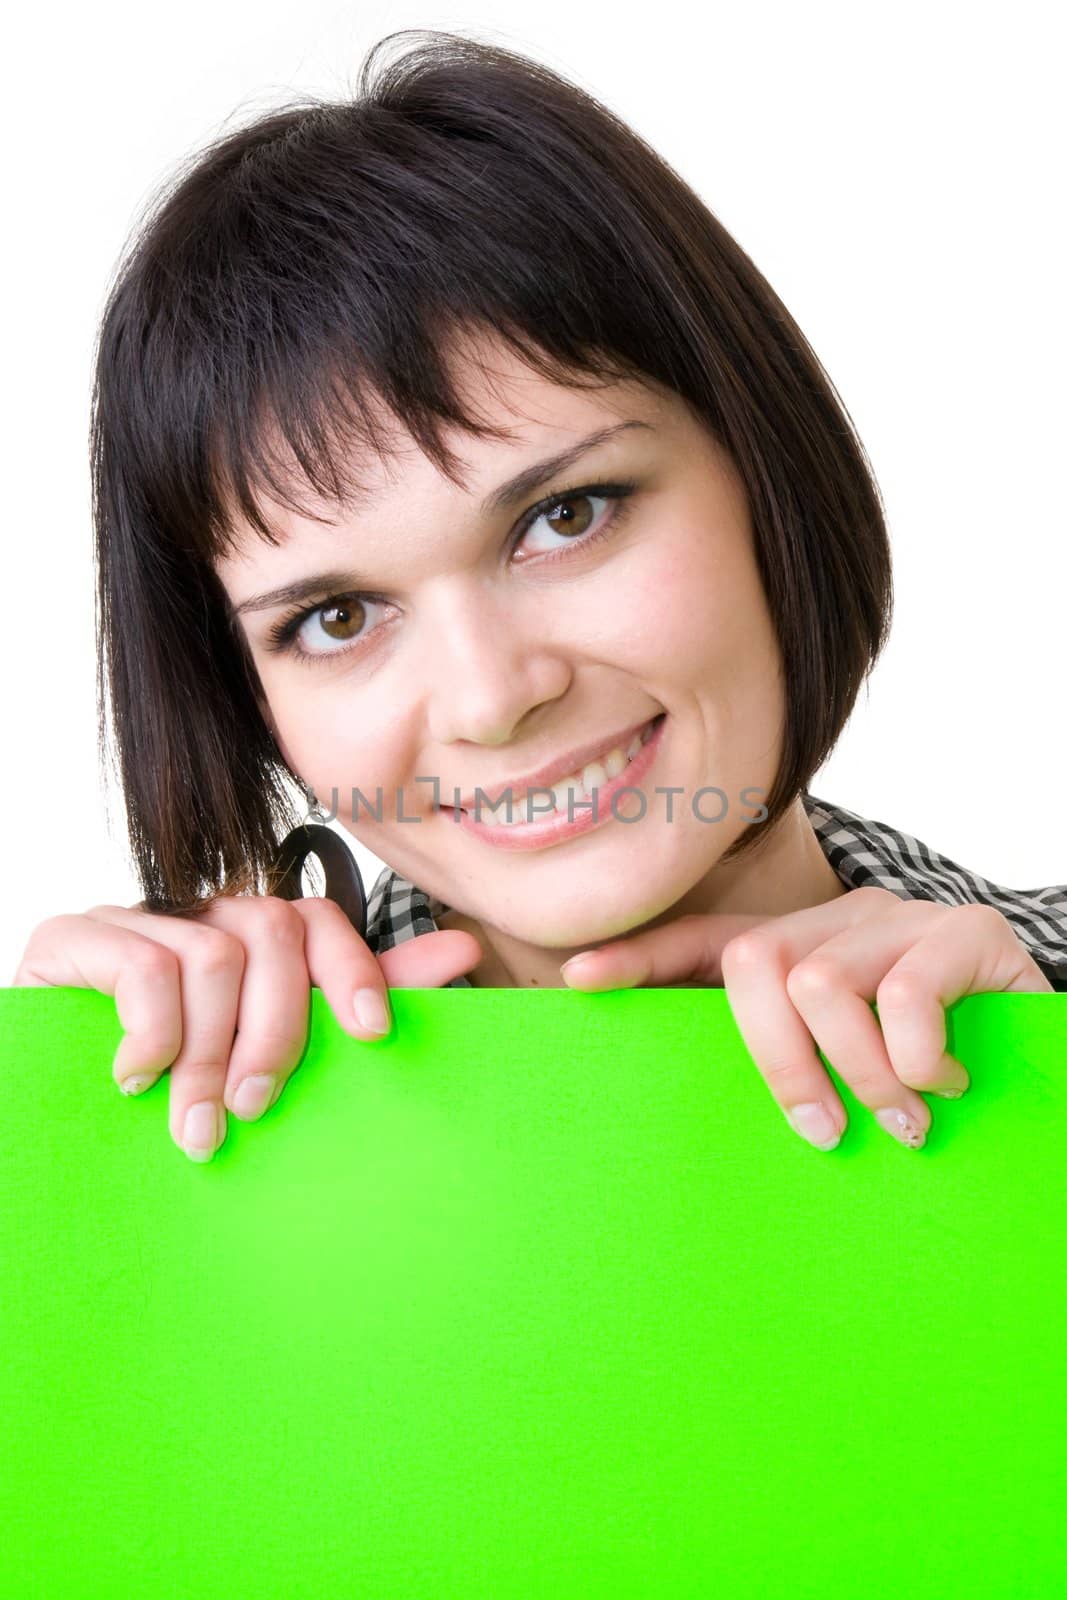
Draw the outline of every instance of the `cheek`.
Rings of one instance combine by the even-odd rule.
[[[690,680],[712,673],[717,681],[733,672],[740,652],[748,653],[765,635],[761,592],[748,571],[704,529],[681,532],[676,540],[661,545],[657,555],[630,585],[621,624],[622,634],[643,657],[656,664],[666,680]]]
[[[670,666],[682,656],[688,659],[703,630],[700,598],[706,585],[702,574],[695,572],[684,542],[663,538],[627,551],[623,559],[605,567],[602,581],[595,591],[576,592],[575,610],[567,616],[559,637],[583,641],[589,654],[629,665],[634,671],[642,668],[667,680],[675,675]]]
[[[376,825],[371,808],[381,805],[383,821],[395,815],[397,787],[417,798],[403,802],[407,811],[433,793],[431,785],[411,785],[410,770],[416,753],[405,735],[406,724],[392,720],[384,725],[361,712],[357,699],[317,697],[313,710],[306,706],[290,710],[288,718],[276,704],[275,713],[282,737],[277,741],[289,766],[343,822],[356,820],[360,832],[374,833]],[[353,790],[358,790],[363,798],[355,798],[359,819],[353,819]]]

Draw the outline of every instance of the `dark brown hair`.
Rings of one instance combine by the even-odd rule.
[[[446,357],[465,330],[500,337],[532,368],[559,384],[651,379],[683,397],[733,458],[746,487],[761,577],[783,660],[787,708],[783,752],[763,824],[748,827],[724,860],[756,848],[830,753],[889,632],[892,569],[879,489],[848,413],[802,333],[752,262],[680,176],[624,122],[590,95],[532,59],[454,34],[404,29],[379,40],[362,63],[356,95],[338,102],[309,98],[265,115],[201,149],[151,203],[125,250],[106,301],[97,344],[91,439],[98,590],[98,710],[102,753],[111,723],[133,857],[148,909],[182,912],[218,893],[270,890],[267,865],[294,816],[287,769],[257,704],[258,681],[241,634],[229,624],[213,561],[233,548],[235,507],[261,537],[276,542],[256,489],[294,506],[293,479],[340,504],[354,484],[360,449],[388,453],[374,416],[383,403],[444,474],[461,482],[439,424],[494,438],[501,431],[463,411]],[[390,63],[382,53],[398,37],[412,46]]]

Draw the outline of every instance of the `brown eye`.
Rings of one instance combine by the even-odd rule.
[[[528,522],[520,540],[528,555],[569,555],[572,546],[577,550],[594,546],[624,515],[634,483],[603,485],[567,493],[545,504],[545,508]],[[547,537],[547,551],[541,542]]]
[[[545,521],[551,524],[561,523],[552,530],[573,537],[584,533],[593,519],[580,511],[576,515],[572,509],[575,505],[589,507],[590,502],[594,497],[587,495],[576,495],[560,501],[550,511],[543,514]]]
[[[365,607],[356,597],[327,604],[319,608],[322,630],[330,637],[342,642],[350,641],[353,636],[357,634],[365,619]]]
[[[377,597],[353,592],[333,596],[305,611],[283,620],[267,631],[267,648],[272,651],[288,654],[298,661],[327,663],[360,650],[376,631],[368,622],[369,614],[386,604]],[[328,648],[330,642],[338,646],[334,649]]]

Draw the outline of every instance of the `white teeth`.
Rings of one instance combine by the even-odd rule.
[[[607,781],[606,765],[594,761],[583,768],[581,776],[581,784],[587,795],[595,788],[603,788]]]
[[[583,814],[576,809],[571,813],[567,807],[575,808],[580,800],[590,800],[594,788],[599,790],[616,777],[633,761],[654,730],[651,726],[633,737],[626,749],[617,746],[598,760],[588,764],[580,772],[558,781],[551,789],[556,814],[576,817]],[[512,797],[492,811],[487,805],[481,807],[480,820],[484,827],[507,827],[548,820],[552,814],[544,809],[544,792],[537,790],[537,803],[528,816],[526,796]]]
[[[569,799],[572,793],[577,795],[582,792],[580,782],[561,780],[551,788],[555,810],[566,812]],[[525,810],[521,798],[517,803],[518,808]],[[541,816],[545,815],[542,809]]]

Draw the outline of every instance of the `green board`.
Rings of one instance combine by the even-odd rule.
[[[3,1392],[1,1581],[4,1595],[269,1600],[693,1597],[946,1600],[1067,1594],[1065,1404],[1067,1189],[1067,995],[970,996],[949,1010],[949,1048],[970,1071],[974,1087],[957,1102],[929,1098],[934,1122],[923,1150],[897,1145],[837,1079],[851,1125],[836,1151],[819,1153],[793,1133],[743,1046],[722,990],[393,990],[393,1035],[365,1045],[342,1032],[316,989],[307,1054],[276,1106],[254,1125],[231,1118],[226,1142],[208,1165],[189,1162],[167,1133],[169,1078],[127,1101],[109,1074],[121,1032],[112,1000],[93,991],[29,988],[0,991],[0,1272]]]

